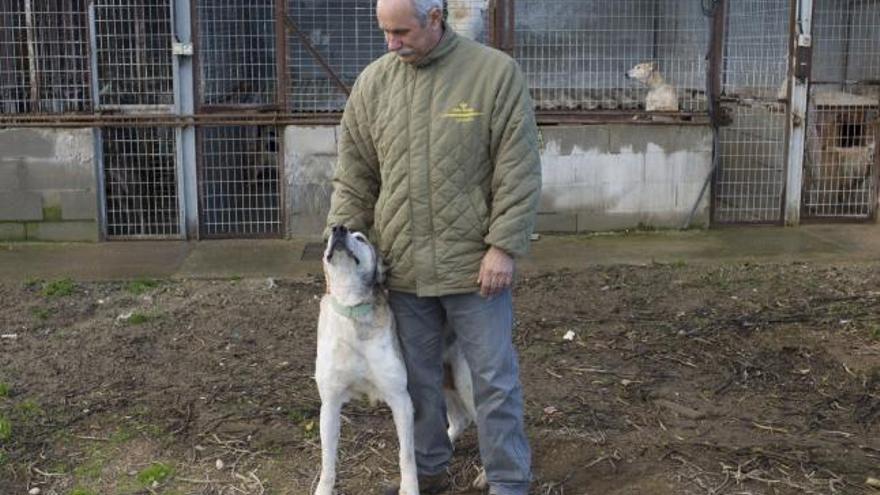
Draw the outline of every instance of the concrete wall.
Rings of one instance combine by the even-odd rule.
[[[712,139],[709,127],[691,126],[651,126],[609,125],[599,126],[544,127],[541,132],[543,140],[542,163],[544,184],[537,226],[539,231],[579,232],[643,227],[662,228],[680,228],[696,202],[699,202],[692,226],[709,226],[709,189],[700,200],[700,191],[711,168]],[[293,235],[313,235],[321,233],[329,207],[332,187],[330,181],[336,162],[337,127],[287,127],[285,134],[285,171],[289,218],[288,232]]]
[[[94,241],[98,239],[97,207],[93,133],[91,129],[63,130],[39,129],[2,129],[0,133],[0,215],[0,240]]]

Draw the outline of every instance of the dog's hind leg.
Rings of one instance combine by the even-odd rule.
[[[396,394],[390,394],[384,399],[392,411],[399,442],[399,456],[401,481],[399,495],[418,495],[419,491],[414,446],[414,413],[411,398],[404,392]]]
[[[341,398],[337,397],[328,398],[322,397],[322,402],[320,416],[320,434],[322,449],[322,465],[320,479],[314,495],[332,495],[335,482],[337,453],[340,430],[340,415],[342,404]]]

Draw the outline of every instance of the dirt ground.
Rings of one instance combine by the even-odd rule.
[[[516,292],[516,340],[520,354],[535,472],[534,495],[697,494],[880,494],[872,485],[880,475],[880,264],[768,264],[696,265],[684,263],[617,266],[548,273],[521,279]],[[319,470],[318,401],[313,375],[316,319],[322,280],[310,279],[148,280],[102,283],[60,280],[0,284],[0,493],[79,495],[118,494],[308,494]],[[372,494],[396,473],[396,441],[388,408],[357,402],[345,407],[338,490],[345,495]],[[475,473],[478,453],[473,429],[459,443],[451,471],[461,494]]]

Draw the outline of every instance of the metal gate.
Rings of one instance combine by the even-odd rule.
[[[813,50],[809,99],[801,215],[805,219],[835,219],[866,220],[875,218],[877,202],[877,164],[876,141],[878,129],[878,96],[880,92],[880,1],[842,2],[838,0],[817,0],[813,17]]]
[[[721,72],[721,107],[727,123],[720,128],[718,155],[719,165],[715,172],[712,205],[713,223],[782,223],[786,162],[786,133],[788,100],[789,30],[791,8],[790,0],[738,0],[726,2],[723,65]]]
[[[90,10],[93,56],[93,98],[96,109],[106,115],[120,116],[148,114],[171,115],[175,109],[172,45],[172,5],[170,0],[96,0]],[[98,133],[98,151],[102,166],[100,180],[103,191],[103,232],[106,239],[151,239],[180,238],[184,236],[180,204],[179,168],[175,127],[148,126],[104,127]]]

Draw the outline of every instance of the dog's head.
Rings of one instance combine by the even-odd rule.
[[[363,233],[349,230],[344,226],[333,226],[329,237],[323,257],[323,262],[327,285],[329,293],[334,288],[351,292],[370,291],[376,286],[384,282],[384,267],[380,254]]]
[[[625,73],[627,78],[634,79],[643,83],[647,83],[658,70],[658,66],[656,62],[644,62],[636,65]]]

